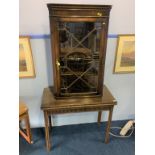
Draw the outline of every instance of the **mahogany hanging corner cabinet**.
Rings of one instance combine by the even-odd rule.
[[[47,4],[49,12],[51,39],[52,54],[54,85],[54,94],[56,98],[73,97],[77,96],[82,97],[102,96],[103,87],[104,73],[106,52],[109,17],[111,5],[88,5],[54,4]]]

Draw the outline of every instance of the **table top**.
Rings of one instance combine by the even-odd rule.
[[[57,110],[62,109],[83,108],[97,107],[110,106],[116,105],[117,102],[111,93],[105,85],[103,87],[103,95],[99,97],[88,97],[78,98],[80,97],[74,98],[69,98],[71,97],[60,99],[55,99],[53,92],[53,87],[44,88],[42,100],[41,109],[44,110]]]

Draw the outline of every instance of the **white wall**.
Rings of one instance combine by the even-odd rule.
[[[68,1],[62,0],[20,0],[19,3],[20,3],[19,8],[20,13],[19,18],[20,23],[19,21],[20,34],[49,34],[49,19],[48,10],[46,4],[49,3],[74,3],[74,1],[72,0],[66,0]],[[112,5],[112,8],[110,16],[110,20],[109,33],[115,34],[128,33],[134,33],[134,25],[135,21],[134,16],[134,0],[79,0],[75,3],[80,4],[107,4]]]
[[[36,127],[43,126],[44,124],[42,111],[40,109],[42,93],[44,88],[49,86],[53,84],[52,68],[50,43],[50,39],[31,39],[31,43],[35,66],[36,74],[36,78],[28,79],[20,79],[19,83],[20,85],[19,89],[20,99],[25,101],[29,108],[31,126]],[[135,94],[134,90],[135,82],[135,78],[134,74],[113,74],[114,59],[116,46],[116,38],[109,38],[108,41],[105,69],[105,80],[104,82],[108,87],[117,100],[119,104],[114,108],[113,120],[120,120],[125,119],[134,118],[135,110]],[[26,0],[21,0],[20,3],[20,34],[36,34],[34,35],[43,34],[49,34],[49,28],[48,11],[46,5],[46,3],[50,1],[38,0],[34,1]],[[94,4],[109,4],[113,5],[111,12],[109,32],[111,34],[123,34],[134,33],[134,0],[128,0],[125,1],[121,0],[109,0],[105,1],[97,0],[95,2]],[[83,113],[69,114],[54,116],[54,125],[59,125],[81,123],[95,122],[97,118],[97,112],[92,112],[88,113]],[[93,5],[94,1],[90,0],[84,1],[84,0],[80,2],[82,2],[90,4],[92,2]],[[102,118],[103,122],[107,118],[107,114],[103,114]],[[66,3],[65,1],[58,1],[54,0],[55,3],[61,2]]]

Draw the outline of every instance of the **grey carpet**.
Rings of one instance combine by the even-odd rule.
[[[45,142],[45,136],[44,128],[38,128],[32,129],[32,133],[34,144],[28,144],[23,138],[19,137],[19,154],[22,155],[134,155],[135,153],[135,137],[134,132],[130,138],[122,139],[124,138],[116,138],[112,136],[110,136],[110,142],[111,143],[107,144],[104,143],[105,131],[106,122],[102,123],[100,127],[98,127],[97,123],[84,124],[76,125],[72,125],[57,127],[53,127],[52,131],[52,135],[50,135],[52,139],[52,149],[49,153],[46,151]],[[121,126],[121,127],[128,121],[114,121],[113,123],[112,121],[112,126]],[[119,131],[115,130],[111,130],[115,133],[119,133]]]

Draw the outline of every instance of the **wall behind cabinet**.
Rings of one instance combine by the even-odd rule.
[[[52,69],[52,65],[50,43],[50,39],[42,36],[49,33],[49,27],[48,10],[45,3],[52,3],[52,1],[36,0],[38,1],[24,0],[20,0],[20,15],[19,19],[20,34],[23,35],[24,34],[32,36],[31,43],[34,61],[36,74],[36,78],[24,79],[20,79],[19,82],[20,87],[19,88],[20,99],[26,102],[29,108],[31,127],[39,127],[44,125],[43,117],[43,113],[40,109],[41,100],[43,89],[48,86],[53,84],[53,80]],[[117,40],[116,35],[119,34],[129,34],[134,33],[134,0],[125,0],[127,1],[119,0],[95,0],[97,1],[89,0],[79,0],[78,3],[84,4],[108,4],[113,5],[111,12],[109,27],[109,34],[113,37],[108,38],[107,53],[106,57],[105,70],[105,78],[104,82],[118,101],[118,105],[115,107],[113,115],[113,120],[120,120],[134,118],[135,114],[135,74],[113,74],[114,59]],[[58,126],[60,125],[81,123],[85,123],[96,122],[97,118],[97,112],[91,112],[87,113],[65,114],[64,115],[54,116],[54,125]],[[55,0],[54,3],[66,3],[66,1],[62,0]],[[102,120],[105,121],[107,117],[107,113],[103,113]],[[68,0],[67,3],[71,3],[74,1]]]

